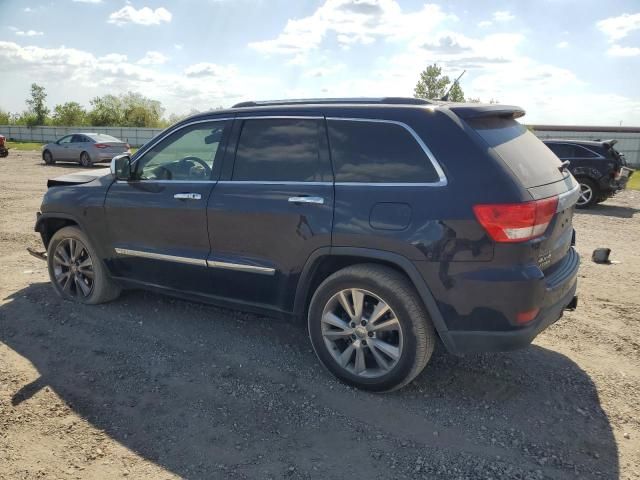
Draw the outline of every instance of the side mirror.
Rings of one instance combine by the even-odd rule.
[[[115,157],[111,160],[110,169],[111,173],[115,176],[117,180],[123,180],[127,181],[131,179],[131,157],[127,154],[123,154]]]

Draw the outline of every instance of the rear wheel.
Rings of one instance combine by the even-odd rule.
[[[80,163],[83,167],[87,168],[92,166],[91,161],[89,154],[86,152],[82,152],[80,156]]]
[[[47,253],[47,260],[50,279],[57,293],[64,299],[86,304],[94,304],[103,303],[117,298],[120,293],[120,289],[109,277],[104,266],[96,254],[85,234],[78,227],[64,227],[56,232],[50,240]]]
[[[50,151],[46,150],[43,153],[43,160],[46,165],[50,165],[55,164],[55,161]]]
[[[391,391],[402,387],[411,381],[423,370],[433,351],[436,340],[436,335],[427,313],[413,286],[402,274],[388,267],[377,265],[356,265],[339,271],[328,277],[318,288],[311,301],[308,318],[309,333],[315,353],[326,368],[345,383],[370,391]]]
[[[601,196],[598,188],[595,182],[589,179],[585,178],[579,178],[578,181],[580,185],[580,196],[576,204],[576,208],[588,208],[597,203],[597,199]]]

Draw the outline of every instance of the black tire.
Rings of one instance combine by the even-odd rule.
[[[592,179],[582,177],[577,179],[580,186],[581,192],[581,196],[576,204],[576,208],[583,209],[589,208],[597,203],[597,199],[601,197],[601,193],[596,183]],[[590,192],[587,200],[585,196],[586,192]]]
[[[9,152],[9,150],[5,147],[0,147],[0,158],[4,158],[8,156]]]
[[[322,364],[341,381],[361,389],[380,392],[396,390],[411,382],[424,368],[433,352],[437,337],[430,318],[414,287],[404,275],[391,268],[375,264],[361,264],[348,267],[336,272],[323,281],[314,294],[310,304],[308,315],[308,326],[310,338],[315,352]],[[396,364],[382,375],[371,378],[353,373],[346,367],[341,366],[334,356],[340,353],[334,348],[333,354],[323,337],[322,316],[326,308],[339,292],[349,289],[360,289],[371,293],[388,305],[399,323],[402,334],[402,346]],[[367,362],[373,358],[370,345],[362,348],[369,350]],[[355,343],[356,336],[351,334],[351,342]],[[362,340],[372,340],[363,335]]]
[[[80,156],[80,165],[85,168],[90,168],[92,165],[91,159],[88,153],[86,152],[82,152]]]
[[[46,165],[52,165],[56,163],[56,162],[51,153],[49,150],[45,150],[43,153],[43,160]]]
[[[121,291],[120,287],[115,284],[109,276],[104,265],[100,260],[86,235],[78,227],[70,226],[58,230],[50,240],[47,251],[47,260],[49,275],[55,290],[63,299],[85,304],[97,304],[110,301],[118,297]],[[84,248],[82,259],[89,257],[92,263],[91,268],[93,276],[88,295],[83,294],[77,283],[71,282],[68,289],[63,288],[56,276],[64,275],[65,268],[56,263],[56,256],[58,248],[63,242],[79,242]],[[70,270],[70,267],[65,270]]]

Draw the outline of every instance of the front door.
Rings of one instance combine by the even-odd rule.
[[[215,188],[208,205],[208,219],[212,250],[208,260],[216,294],[250,305],[288,311],[292,309],[296,283],[307,259],[317,248],[330,246],[333,214],[333,182],[323,117],[285,117],[237,118],[227,151],[235,153],[235,161],[230,166],[231,154],[226,156],[223,178]]]
[[[221,119],[194,122],[177,127],[133,159],[133,180],[114,182],[107,194],[105,206],[109,234],[115,253],[109,265],[113,275],[148,284],[194,293],[210,293],[210,286],[206,263],[210,250],[206,214],[206,206],[219,174],[219,168],[224,151],[223,144],[231,124],[230,120]]]
[[[73,136],[74,135],[67,135],[59,140],[55,143],[52,149],[52,153],[53,157],[56,161],[61,160],[70,160],[71,158],[70,150],[69,150]]]

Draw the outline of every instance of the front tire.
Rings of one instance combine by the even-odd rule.
[[[80,163],[82,167],[87,168],[91,167],[92,165],[91,159],[88,153],[86,152],[82,152],[80,156]]]
[[[402,387],[410,382],[423,370],[432,354],[437,338],[430,319],[424,306],[413,286],[405,276],[389,267],[372,264],[363,264],[345,268],[329,276],[318,288],[312,298],[308,315],[309,335],[316,354],[321,362],[328,370],[345,383],[370,391],[391,391]]]
[[[584,209],[588,208],[596,204],[598,199],[601,195],[598,187],[595,182],[590,179],[586,178],[579,178],[578,181],[580,185],[580,196],[576,204],[576,208]]]
[[[111,279],[87,237],[79,228],[70,226],[58,230],[50,240],[47,251],[47,260],[49,275],[55,290],[63,299],[85,304],[97,304],[107,302],[118,297],[121,290]]]

